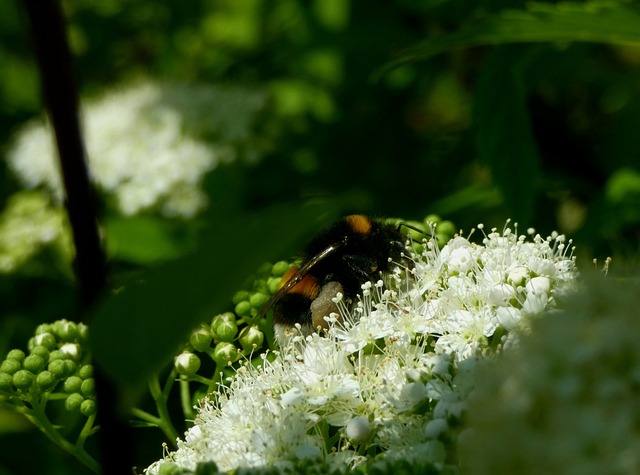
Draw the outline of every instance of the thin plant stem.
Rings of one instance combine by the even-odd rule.
[[[188,379],[183,376],[180,379],[180,392],[182,409],[187,420],[193,420],[195,416],[193,411],[191,393]]]
[[[155,402],[159,418],[158,426],[164,433],[174,446],[179,436],[177,431],[171,421],[167,404],[168,396],[161,389],[157,375],[150,378],[148,383],[150,392]]]
[[[61,435],[51,423],[40,405],[34,405],[34,409],[29,409],[25,406],[17,407],[16,410],[21,413],[53,442],[78,460],[94,472],[99,474],[100,470],[100,466],[95,459],[84,450],[83,446],[84,438],[81,443],[73,444]]]

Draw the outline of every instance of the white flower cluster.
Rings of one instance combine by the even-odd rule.
[[[469,393],[473,387],[475,362],[480,355],[499,345],[490,342],[498,327],[505,335],[525,318],[552,305],[556,294],[573,286],[576,275],[573,259],[567,255],[562,235],[544,239],[536,235],[531,242],[507,229],[500,233],[493,229],[480,246],[458,236],[439,250],[434,239],[425,243],[421,256],[416,256],[413,268],[397,272],[387,284],[363,285],[363,295],[351,311],[342,306],[340,323],[335,319],[327,334],[302,337],[258,368],[248,364],[240,370],[228,387],[204,401],[196,420],[177,450],[149,467],[146,472],[156,475],[164,464],[174,464],[192,471],[198,462],[214,461],[222,472],[242,467],[279,466],[285,470],[295,460],[319,456],[337,465],[354,467],[366,461],[366,456],[383,453],[386,458],[408,457],[412,460],[426,460],[440,466],[445,463],[448,447],[457,430]]]
[[[200,186],[204,175],[222,162],[234,159],[236,154],[235,145],[245,140],[251,129],[256,114],[266,103],[265,93],[239,89],[217,88],[201,86],[171,86],[152,83],[143,83],[135,86],[111,92],[98,100],[87,102],[82,108],[82,122],[91,178],[100,190],[114,198],[117,207],[124,215],[130,215],[152,208],[159,209],[164,215],[190,217],[202,209],[206,202],[206,196]],[[9,166],[27,188],[45,186],[60,203],[64,193],[50,125],[41,119],[27,124],[19,133],[8,154]]]
[[[502,355],[477,376],[482,379],[469,402],[469,430],[460,446],[467,464],[464,473],[476,475],[504,475],[516,473],[526,475],[546,473],[581,474],[640,474],[640,346],[637,339],[640,334],[640,282],[635,278],[620,279],[611,277],[592,276],[581,280],[580,292],[563,301],[561,309],[532,322],[530,334],[523,336],[517,348]]]
[[[62,209],[53,207],[45,194],[37,191],[22,191],[11,196],[4,211],[0,216],[0,274],[14,272],[27,261],[44,246],[55,246],[69,262],[73,251],[66,222],[66,215]]]

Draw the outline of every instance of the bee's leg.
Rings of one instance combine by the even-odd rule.
[[[324,284],[318,296],[313,301],[310,306],[311,314],[312,327],[314,330],[323,329],[327,329],[329,325],[325,318],[331,314],[336,314],[340,318],[338,306],[334,300],[339,292],[344,295],[344,288],[340,283],[333,281]]]

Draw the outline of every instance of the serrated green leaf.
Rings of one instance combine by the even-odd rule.
[[[592,42],[622,45],[640,45],[640,12],[635,8],[615,2],[593,1],[584,3],[572,2],[563,2],[555,4],[532,2],[526,10],[504,10],[498,14],[483,17],[454,32],[424,41],[407,50],[396,59],[384,66],[376,75],[377,76],[402,64],[423,60],[446,51],[474,46],[538,42]]]
[[[141,282],[130,284],[116,294],[105,300],[97,309],[91,322],[91,345],[95,361],[110,377],[131,388],[144,383],[149,374],[166,364],[172,355],[176,354],[190,331],[199,323],[224,310],[230,301],[230,297],[263,262],[288,255],[301,236],[309,234],[335,217],[335,208],[325,205],[279,207],[255,216],[227,217],[224,221],[219,219],[206,230],[206,242],[190,255],[164,264],[148,272]]]

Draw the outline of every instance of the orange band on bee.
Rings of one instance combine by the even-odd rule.
[[[320,292],[321,287],[316,278],[309,274],[307,274],[296,285],[289,289],[287,293],[299,294],[311,299],[315,299]],[[297,268],[293,267],[286,272],[281,279],[279,287],[281,288],[295,275],[298,270]]]
[[[368,235],[371,231],[372,227],[372,223],[370,219],[366,216],[362,215],[350,215],[345,218],[345,220],[349,225],[354,232],[364,235]]]

